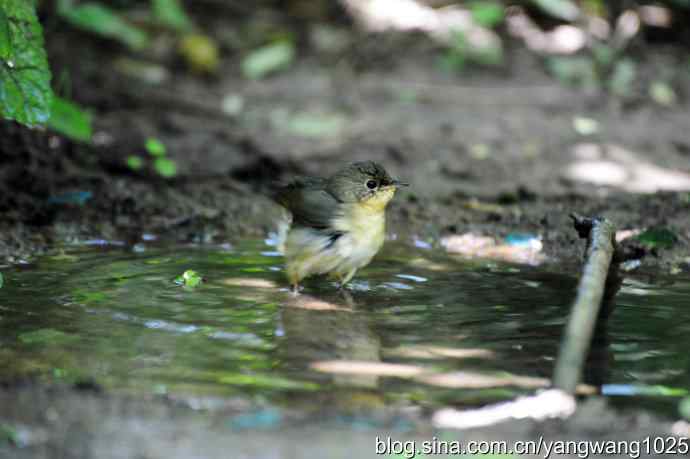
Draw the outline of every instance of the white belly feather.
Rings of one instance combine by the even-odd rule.
[[[288,231],[284,246],[289,277],[299,279],[315,274],[332,273],[343,278],[349,273],[367,265],[382,246],[385,238],[385,213],[383,209],[375,210],[355,205],[342,208],[342,213],[332,221],[332,232],[302,227],[293,227]],[[343,234],[337,237],[332,237],[335,232]]]

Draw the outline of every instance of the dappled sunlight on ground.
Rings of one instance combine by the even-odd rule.
[[[534,238],[526,243],[514,245],[503,243],[498,241],[493,237],[477,235],[470,233],[459,235],[453,235],[442,238],[441,243],[449,253],[461,255],[472,258],[484,258],[524,264],[537,265],[541,263],[546,259],[542,251],[543,245],[539,238]]]
[[[290,298],[283,304],[287,307],[321,311],[334,311],[353,312],[352,307],[346,304],[337,304],[326,301],[309,295],[301,294],[296,295],[290,294]]]
[[[500,39],[492,30],[480,26],[474,19],[469,9],[456,5],[452,5],[442,8],[434,8],[421,2],[413,0],[343,0],[344,4],[349,13],[356,19],[360,26],[366,30],[380,32],[390,30],[408,31],[415,30],[424,32],[433,38],[445,43],[451,42],[458,32],[462,32],[470,45],[480,48],[500,45]]]
[[[310,368],[316,371],[333,374],[342,374],[369,375],[390,377],[409,378],[417,376],[430,370],[422,366],[403,364],[398,364],[369,361],[339,360],[330,360],[310,363]]]
[[[489,359],[495,357],[495,353],[487,349],[475,348],[470,349],[442,347],[440,346],[417,345],[413,346],[403,346],[392,349],[384,350],[384,353],[390,356],[421,359],[442,359],[451,358],[455,359],[478,358],[484,358]]]
[[[647,161],[639,154],[629,150],[619,144],[611,144],[579,143],[572,150],[573,161],[565,170],[564,177],[574,181],[590,183],[599,186],[640,193],[653,193],[659,191],[675,191],[690,190],[690,174],[688,173],[661,167]]]
[[[528,419],[541,420],[551,418],[564,418],[573,414],[576,407],[575,398],[561,391],[555,390],[550,390],[531,397],[521,397],[514,401],[489,406],[474,410],[458,410],[450,408],[440,410],[433,416],[433,422],[436,427],[462,429],[485,426],[516,419]]]
[[[223,280],[224,285],[233,286],[264,289],[274,289],[279,288],[275,282],[266,279],[250,278],[227,278]]]

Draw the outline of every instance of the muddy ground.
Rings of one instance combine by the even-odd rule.
[[[158,397],[145,399],[121,396],[106,396],[88,389],[74,390],[28,386],[17,390],[0,390],[0,405],[3,418],[17,427],[13,445],[0,441],[0,457],[13,459],[64,458],[74,459],[105,458],[187,459],[192,458],[339,458],[416,457],[399,449],[401,454],[387,456],[376,453],[376,440],[414,442],[420,449],[423,442],[504,441],[511,449],[517,441],[567,441],[576,442],[618,440],[633,445],[627,454],[592,454],[588,457],[659,457],[642,446],[645,437],[667,439],[672,435],[688,435],[680,430],[688,428],[687,424],[662,422],[644,413],[617,414],[609,409],[603,399],[592,398],[582,405],[576,414],[564,421],[537,422],[524,420],[504,423],[487,428],[458,431],[432,429],[409,411],[390,409],[373,415],[369,412],[337,417],[326,408],[307,417],[298,412],[287,412],[280,423],[260,429],[248,430],[235,421],[248,409],[240,402],[197,399],[182,401]],[[568,455],[553,454],[554,457],[586,457],[585,449],[581,448]],[[520,457],[545,457],[543,452]],[[519,457],[500,454],[492,457]],[[379,444],[379,453],[385,448]]]
[[[369,159],[383,163],[391,173],[413,184],[397,197],[389,212],[389,233],[405,240],[419,239],[439,246],[442,236],[470,233],[501,238],[515,232],[541,236],[548,261],[575,271],[582,249],[568,217],[570,212],[610,217],[620,229],[669,228],[678,238],[670,249],[639,247],[644,267],[676,272],[690,270],[690,119],[684,94],[690,94],[690,72],[679,67],[684,51],[672,48],[648,48],[640,58],[638,95],[623,103],[602,93],[564,87],[545,72],[542,60],[515,43],[508,51],[508,62],[500,69],[471,68],[459,75],[438,71],[438,47],[421,36],[374,37],[345,30],[348,45],[339,51],[319,52],[305,38],[290,69],[255,83],[242,78],[239,69],[240,53],[219,38],[223,57],[216,76],[196,76],[168,52],[136,57],[169,69],[169,77],[157,86],[117,69],[129,52],[112,43],[58,27],[47,29],[47,42],[54,75],[68,75],[71,96],[94,114],[94,141],[90,144],[75,143],[47,131],[29,130],[7,122],[0,122],[0,259],[9,264],[31,259],[61,244],[98,239],[135,243],[147,232],[167,240],[215,243],[266,235],[273,227],[278,209],[266,196],[274,183],[298,174],[326,175],[349,161]],[[196,445],[207,445],[203,457],[314,457],[305,444],[278,439],[273,453],[261,455],[250,449],[266,443],[262,433],[252,436],[245,456],[221,454],[238,439],[223,431],[224,412],[201,418],[190,407],[179,407],[166,400],[132,400],[91,392],[10,384],[0,391],[5,418],[29,425],[36,444],[26,449],[0,449],[8,457],[97,457],[189,457]],[[482,438],[534,438],[540,434],[611,438],[670,432],[670,425],[655,422],[645,413],[617,416],[605,410],[568,425],[516,424],[477,434]],[[147,137],[162,139],[179,168],[177,178],[163,179],[147,167],[137,173],[125,166],[128,155],[141,154]],[[658,107],[646,97],[645,85],[661,66],[676,68],[680,101],[675,107]],[[371,435],[352,431],[345,442],[341,433],[325,431],[314,437],[325,445],[338,444],[370,452]],[[572,125],[576,116],[598,120],[598,133],[579,135]],[[55,203],[56,199],[75,192],[91,192],[85,202]],[[157,446],[151,438],[174,438],[179,455]],[[332,120],[325,135],[310,128],[313,118]],[[219,20],[208,25],[211,34],[221,38],[228,27]],[[595,418],[607,419],[607,431],[585,426]],[[138,429],[142,424],[160,426],[151,431]]]
[[[390,210],[390,233],[437,243],[443,235],[471,233],[498,237],[517,232],[541,236],[549,259],[557,263],[574,259],[580,251],[567,214],[607,215],[622,229],[667,228],[678,236],[672,249],[647,251],[646,265],[686,270],[690,255],[689,204],[690,174],[690,134],[685,94],[690,94],[690,72],[682,66],[684,53],[676,48],[647,48],[640,55],[635,92],[623,102],[600,92],[567,88],[546,73],[542,59],[515,43],[509,50],[506,64],[500,69],[469,68],[460,75],[438,70],[439,48],[421,35],[372,37],[335,24],[334,29],[345,34],[347,46],[337,51],[321,52],[306,39],[290,69],[261,81],[247,81],[239,71],[241,51],[226,50],[216,76],[198,76],[186,69],[162,38],[161,53],[133,57],[157,66],[170,76],[156,86],[122,70],[122,59],[134,59],[125,49],[61,27],[46,28],[49,53],[55,77],[69,82],[69,93],[94,114],[94,141],[90,145],[75,143],[47,132],[31,131],[6,122],[0,123],[0,210],[3,215],[0,237],[0,257],[10,262],[28,258],[59,242],[99,238],[135,241],[145,232],[176,240],[222,242],[249,235],[264,235],[274,224],[276,207],[265,197],[274,182],[299,174],[328,174],[348,161],[375,159],[413,185],[399,196]],[[178,177],[165,181],[148,167],[136,173],[126,166],[127,156],[141,154],[147,137],[162,139],[178,167]],[[647,96],[645,86],[660,68],[672,68],[680,102],[672,108],[656,106]],[[579,135],[573,125],[576,117],[596,119],[599,132]],[[227,25],[217,20],[208,26],[223,48]],[[72,192],[92,193],[84,202],[54,203]]]

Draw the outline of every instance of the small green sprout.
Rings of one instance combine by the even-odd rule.
[[[172,160],[164,157],[160,157],[155,159],[154,164],[154,168],[159,175],[165,178],[169,178],[174,177],[177,173],[177,168],[176,163]]]
[[[143,159],[139,156],[135,155],[131,155],[127,157],[126,163],[128,167],[132,170],[137,171],[141,170],[144,164],[144,163]]]
[[[159,139],[151,137],[147,139],[145,144],[145,148],[150,155],[156,157],[162,157],[166,155],[166,147]]]
[[[194,270],[186,270],[183,274],[179,276],[174,280],[175,284],[186,287],[196,287],[203,282],[203,278]]]

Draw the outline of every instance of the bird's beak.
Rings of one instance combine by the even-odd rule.
[[[405,187],[409,186],[409,183],[398,181],[400,180],[394,180],[390,183],[393,185],[397,187]]]

